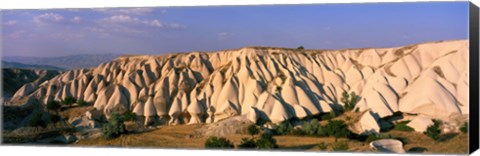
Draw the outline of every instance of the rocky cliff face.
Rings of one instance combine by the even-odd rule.
[[[213,122],[245,113],[253,121],[260,119],[277,123],[293,118],[304,118],[329,112],[341,105],[340,99],[343,91],[354,92],[360,96],[360,101],[356,106],[360,111],[369,110],[372,117],[361,117],[373,120],[390,116],[397,112],[427,115],[433,117],[440,117],[455,114],[468,114],[468,91],[469,87],[468,72],[468,41],[460,40],[418,44],[402,47],[374,49],[352,49],[336,51],[324,51],[253,47],[205,53],[201,52],[180,53],[161,56],[128,56],[120,57],[111,62],[102,64],[95,68],[68,71],[41,84],[26,85],[16,93],[12,100],[21,99],[26,97],[38,99],[44,103],[54,100],[60,100],[70,96],[94,103],[94,107],[108,116],[114,112],[119,113],[131,111],[150,120],[157,116],[164,119],[168,119],[171,124]]]

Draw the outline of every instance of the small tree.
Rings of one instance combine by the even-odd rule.
[[[131,111],[127,111],[123,116],[124,121],[136,121],[137,119],[137,118],[136,114]]]
[[[302,129],[306,135],[315,136],[317,136],[317,132],[321,129],[322,129],[322,128],[317,119],[314,119],[309,122],[305,122],[302,126]]]
[[[28,126],[36,127],[39,126],[45,127],[46,125],[46,124],[42,119],[43,113],[37,110],[36,110],[32,116],[32,118],[31,116],[27,122]]]
[[[255,135],[259,133],[259,130],[255,124],[251,124],[253,125],[249,125],[248,128],[248,132],[252,137],[253,139],[254,135]]]
[[[55,114],[48,114],[46,119],[48,122],[55,123],[61,120],[61,117]]]
[[[60,108],[60,103],[56,101],[51,101],[46,104],[46,108],[49,110],[58,110],[56,109]]]
[[[107,123],[103,125],[102,130],[103,136],[107,139],[112,139],[118,137],[122,134],[126,133],[127,132],[125,126],[123,119],[117,114],[112,114]]]
[[[325,114],[321,116],[321,120],[330,120],[336,117],[336,112],[332,110],[333,111],[331,111],[327,114]]]
[[[234,147],[232,143],[227,139],[222,137],[218,137],[212,136],[207,139],[205,143],[205,148],[232,148]]]
[[[440,121],[438,120],[433,120],[434,124],[428,127],[426,131],[425,130],[424,134],[435,140],[438,140],[439,138],[440,132],[441,134],[440,125]]]
[[[89,104],[89,103],[81,99],[78,99],[76,103],[80,106],[84,106]]]
[[[301,51],[305,49],[303,46],[299,46],[298,48],[297,46],[297,50],[301,50]]]
[[[333,120],[328,123],[328,124],[324,126],[325,133],[331,136],[335,137],[335,142],[339,138],[349,137],[352,134],[350,130],[348,130],[348,126],[346,125],[344,121],[340,120]]]
[[[268,133],[263,133],[260,138],[256,141],[257,148],[260,149],[267,149],[278,148],[278,144],[277,146],[276,141],[273,137],[272,134]]]
[[[255,140],[252,138],[242,138],[241,142],[238,147],[241,148],[256,148],[257,146]]]
[[[70,96],[66,97],[61,101],[61,102],[66,105],[70,105],[76,102],[76,99],[74,97]]]
[[[359,97],[355,92],[351,92],[349,95],[345,90],[342,94],[341,102],[344,104],[344,110],[346,111],[350,111],[354,109],[357,102],[358,102],[359,98]]]
[[[397,130],[402,131],[406,131],[408,132],[413,131],[415,130],[411,127],[407,125],[410,121],[409,120],[400,122],[396,125],[395,125],[394,129]]]
[[[272,129],[271,129],[274,134],[277,135],[285,135],[291,133],[293,129],[293,125],[290,122],[286,121],[282,123],[281,123],[277,125],[277,124],[272,125]]]

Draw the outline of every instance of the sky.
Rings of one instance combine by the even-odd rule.
[[[416,43],[443,40],[468,39],[468,2],[432,2],[410,3],[381,3],[286,5],[222,6],[131,8],[54,9],[38,10],[1,10],[2,56],[29,56],[46,57],[101,53],[126,54],[164,54],[172,52],[209,51],[239,48],[249,46],[267,46],[295,48],[302,45],[307,49],[335,49],[402,46]]]

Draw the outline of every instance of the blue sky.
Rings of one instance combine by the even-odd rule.
[[[163,54],[171,52],[210,51],[243,47],[248,46],[258,46],[297,47],[301,45],[308,49],[335,49],[377,47],[392,47],[431,41],[459,39],[468,39],[468,2],[430,2],[426,3],[387,3],[341,4],[290,5],[228,6],[133,8],[62,9],[50,10],[2,10],[2,51],[4,56],[40,56],[44,57],[99,53],[136,54]]]

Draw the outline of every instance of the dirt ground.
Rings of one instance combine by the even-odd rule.
[[[206,125],[198,124],[200,125],[184,125],[166,126],[146,132],[135,134],[127,134],[111,140],[107,140],[103,138],[99,138],[88,140],[81,140],[73,146],[109,147],[160,148],[202,149],[204,148],[204,143],[208,137],[199,135],[197,130]],[[405,132],[393,130],[386,133],[398,138],[402,138],[406,143],[403,148],[408,152],[433,153],[465,154],[468,150],[468,135],[461,133],[452,137],[445,141],[437,142],[428,137],[423,134],[415,132]],[[274,136],[279,146],[276,150],[291,151],[321,151],[317,145],[322,142],[328,143],[332,143],[336,140],[332,137],[308,137],[289,135],[283,136]],[[355,140],[348,140],[349,147],[348,151],[355,152],[373,152],[367,143]],[[251,137],[247,134],[231,134],[226,136],[233,144],[238,145],[243,137]]]

